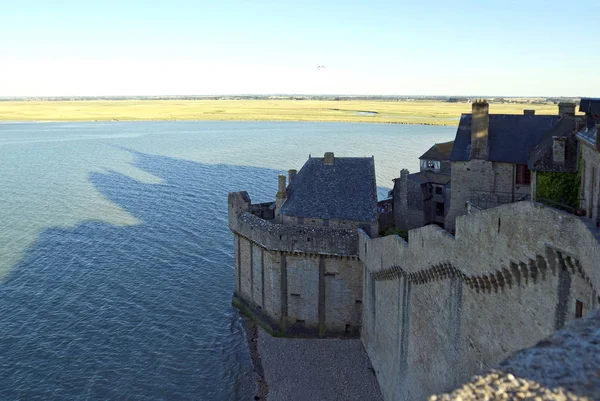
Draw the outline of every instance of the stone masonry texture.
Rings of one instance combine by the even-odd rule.
[[[532,202],[520,202],[458,217],[455,237],[433,225],[410,231],[408,243],[395,236],[372,239],[361,233],[359,248],[360,258],[365,265],[363,316],[361,337],[376,373],[385,400],[420,400],[432,394],[448,391],[466,381],[473,375],[492,368],[514,352],[534,345],[574,320],[578,302],[582,307],[584,315],[598,306],[600,248],[595,237],[579,218]]]
[[[597,358],[585,358],[585,351],[592,352],[598,344],[598,317],[600,278],[600,248],[596,234],[581,218],[532,202],[518,202],[460,216],[456,220],[456,232],[454,236],[434,225],[410,231],[408,243],[397,236],[371,238],[362,230],[275,224],[251,214],[250,198],[244,193],[233,193],[229,199],[229,223],[234,235],[236,274],[236,297],[251,308],[256,318],[289,335],[303,332],[313,336],[352,334],[359,330],[384,400],[419,400],[458,389],[443,399],[578,399],[597,399]],[[571,357],[579,359],[583,365],[579,371],[576,359],[557,365]],[[547,365],[543,362],[553,358],[557,361]],[[575,320],[580,311],[586,318]]]

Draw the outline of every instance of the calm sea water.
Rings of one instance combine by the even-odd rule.
[[[226,224],[228,191],[248,190],[254,202],[273,200],[279,173],[290,168],[300,168],[309,155],[318,156],[329,150],[340,156],[375,156],[378,185],[383,196],[403,166],[416,171],[419,157],[434,142],[451,140],[456,129],[448,127],[323,123],[196,122],[0,123],[0,399],[54,400],[81,399],[200,400],[243,400],[253,391],[252,368],[238,314],[229,304],[234,286],[232,238]]]

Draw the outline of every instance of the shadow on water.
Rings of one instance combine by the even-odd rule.
[[[252,392],[251,365],[238,315],[230,305],[234,285],[232,237],[227,227],[227,192],[248,189],[254,201],[267,201],[275,195],[278,170],[227,165],[209,165],[135,152],[135,166],[163,179],[164,184],[145,184],[114,172],[90,174],[89,181],[106,197],[140,220],[141,225],[118,227],[100,222],[84,222],[74,229],[55,228],[44,231],[0,288],[0,370],[0,399],[168,399],[221,400],[244,399]]]

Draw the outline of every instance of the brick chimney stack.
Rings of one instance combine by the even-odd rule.
[[[276,218],[280,219],[279,218],[280,208],[282,207],[285,202],[287,197],[286,188],[286,176],[284,175],[279,175],[278,178],[278,191],[276,195],[276,210],[275,208]]]
[[[334,153],[332,152],[326,152],[324,155],[324,164],[327,165],[333,165],[334,163]]]
[[[297,170],[293,169],[289,169],[291,170],[288,170],[288,178],[289,182],[288,185],[291,185],[297,174]]]
[[[489,103],[485,100],[477,99],[472,105],[471,139],[471,144],[470,159],[478,159],[487,160],[488,156],[488,145],[489,123]]]
[[[567,138],[563,137],[553,136],[553,162],[555,163],[564,164],[566,159],[566,142]]]
[[[575,116],[576,104],[572,102],[562,102],[558,104],[559,112],[559,117],[570,116]]]

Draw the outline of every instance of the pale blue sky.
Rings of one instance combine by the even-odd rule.
[[[597,48],[600,31],[600,2],[463,0],[395,1],[211,1],[114,1],[3,0],[0,9],[0,96],[99,95],[180,95],[289,93],[330,94],[542,96],[600,96],[600,53]]]

